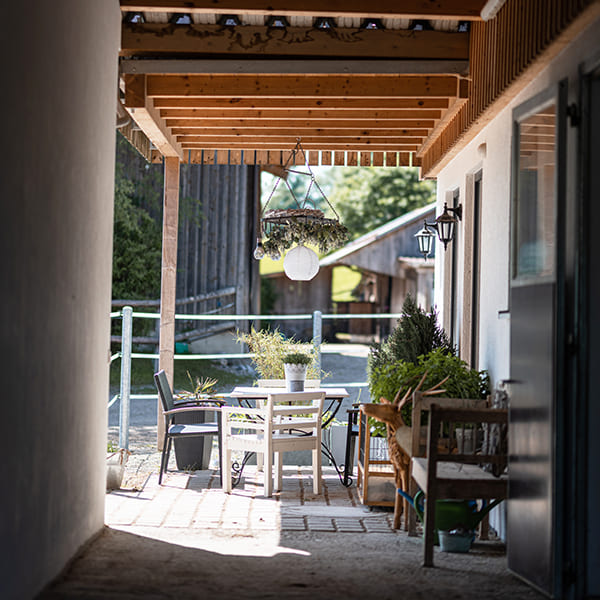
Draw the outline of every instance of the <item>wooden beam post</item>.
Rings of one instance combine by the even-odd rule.
[[[161,290],[159,352],[159,369],[164,369],[170,386],[173,390],[174,361],[176,284],[179,191],[179,159],[175,157],[165,157],[164,162],[163,230],[162,245]],[[159,398],[158,403],[157,443],[158,450],[162,450],[164,434],[164,423],[162,406]]]

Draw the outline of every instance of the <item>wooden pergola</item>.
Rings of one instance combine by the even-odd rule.
[[[299,137],[308,153],[311,165],[420,165],[422,153],[464,103],[468,95],[469,21],[479,19],[485,0],[410,1],[396,4],[384,2],[367,12],[363,3],[302,3],[302,10],[258,2],[135,2],[124,0],[120,3],[124,14],[120,71],[124,105],[149,142],[137,141],[136,146],[150,160],[161,160],[162,155],[176,157],[185,162],[209,164],[284,164]]]
[[[283,166],[299,138],[311,165],[420,166],[424,177],[432,177],[498,111],[503,99],[511,99],[561,48],[560,40],[567,42],[584,26],[587,16],[599,6],[591,0],[404,0],[400,3],[387,0],[305,0],[299,4],[278,0],[120,0],[123,16],[120,72],[119,126],[126,137],[150,161],[165,161],[165,178],[160,343],[160,362],[172,383],[179,171],[179,163],[269,165]]]

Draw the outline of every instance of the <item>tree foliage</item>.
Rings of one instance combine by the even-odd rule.
[[[368,358],[367,367],[370,395],[373,402],[379,402],[381,396],[392,402],[398,393],[402,396],[411,388],[415,387],[423,375],[429,372],[422,389],[434,386],[447,375],[451,377],[444,386],[447,397],[473,398],[483,397],[490,386],[486,372],[471,371],[466,364],[454,355],[454,350],[445,332],[437,323],[437,316],[432,307],[429,313],[421,308],[411,296],[407,295],[402,308],[403,315],[395,329],[391,333],[381,344],[372,344]],[[385,435],[385,424],[371,420],[373,434]],[[410,423],[411,404],[406,404],[402,414],[406,422]]]
[[[418,169],[405,167],[391,168],[350,167],[335,170],[334,186],[329,198],[342,220],[351,233],[353,239],[374,229],[399,216],[433,202],[435,198],[435,183],[427,181],[418,181]]]
[[[308,173],[307,167],[303,165],[289,168],[300,172],[288,172],[287,181],[263,171],[261,178],[263,207],[269,199],[268,210],[298,208],[295,198],[301,203],[307,195],[311,205],[306,207],[319,209],[326,213],[331,212],[323,195],[327,195],[332,186],[331,168],[322,168],[312,167],[313,173],[318,186],[313,182],[311,186],[311,176],[300,173]]]
[[[372,344],[367,364],[371,372],[383,364],[394,364],[399,361],[417,363],[420,356],[425,355],[435,349],[439,348],[446,354],[454,354],[454,350],[445,331],[437,324],[437,315],[432,307],[429,313],[418,306],[412,295],[407,295],[402,308],[402,316],[396,327],[386,339],[380,344]]]
[[[134,183],[125,176],[122,164],[118,162],[116,166],[114,212],[113,255],[113,271],[112,294],[114,299],[157,299],[160,293],[161,249],[161,230],[159,225],[141,205],[140,197],[136,198]]]

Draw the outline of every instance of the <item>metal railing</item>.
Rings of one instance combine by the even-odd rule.
[[[132,352],[133,334],[133,319],[160,319],[160,313],[135,312],[131,306],[124,306],[121,311],[110,313],[111,318],[122,318],[121,351],[111,356],[111,364],[115,359],[121,358],[120,392],[111,398],[108,405],[109,409],[119,400],[119,447],[129,449],[129,431],[131,399],[156,399],[158,394],[131,394],[131,359],[159,359],[159,353],[142,353]],[[322,346],[322,320],[350,319],[396,319],[402,317],[401,313],[333,314],[324,314],[319,310],[312,313],[287,315],[231,315],[205,314],[201,315],[183,314],[175,314],[175,320],[198,321],[229,321],[312,320],[313,342],[317,356],[316,367],[321,370],[321,354],[330,352],[327,346]],[[174,360],[209,360],[232,359],[248,359],[254,357],[254,353],[241,352],[239,353],[193,354],[174,354]],[[323,384],[324,387],[365,387],[367,382],[349,382],[347,383]]]

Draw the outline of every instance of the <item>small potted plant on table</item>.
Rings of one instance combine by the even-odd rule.
[[[286,386],[286,390],[289,392],[296,392],[304,390],[304,384],[306,377],[308,366],[312,361],[312,357],[306,354],[299,352],[292,352],[283,356],[282,361],[284,366]]]

